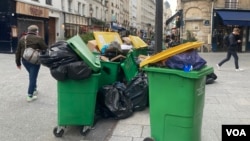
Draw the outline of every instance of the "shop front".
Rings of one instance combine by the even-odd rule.
[[[39,35],[44,38],[45,41],[48,45],[48,31],[49,11],[48,9],[43,7],[32,5],[25,3],[20,2],[16,2],[16,17],[18,33],[18,39],[27,32],[27,27],[30,25],[34,24],[38,26],[39,28]]]
[[[3,9],[0,10],[0,27],[1,31],[0,36],[0,52],[7,53],[14,53],[17,47],[18,40],[27,32],[27,27],[32,24],[36,24],[39,28],[39,32],[40,36],[44,38],[46,43],[48,43],[48,28],[49,10],[46,8],[25,3],[17,1],[9,1],[6,3],[1,2],[1,7],[4,3],[7,8],[8,6],[7,11],[2,11]]]
[[[15,19],[15,2],[13,1],[2,1],[4,0],[0,1],[0,52],[3,53],[13,53],[16,47],[17,39],[17,29]]]
[[[122,26],[122,25],[115,22],[111,22],[111,27],[110,25],[111,30],[119,32],[120,31],[127,30],[123,27]]]
[[[64,36],[66,39],[74,36],[75,35],[79,34],[83,34],[87,32],[87,18],[83,16],[82,16],[68,13],[64,13]]]
[[[241,29],[240,37],[238,37],[242,40],[242,44],[238,44],[238,50],[239,52],[243,52],[250,51],[250,19],[249,14],[250,16],[250,10],[232,10],[218,9],[214,9],[213,18],[214,23],[213,25],[212,32],[212,47],[213,51],[225,51],[228,49],[227,48],[223,43],[223,38],[226,34],[230,34],[235,26]]]

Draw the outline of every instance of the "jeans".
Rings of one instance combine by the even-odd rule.
[[[238,56],[236,51],[230,51],[230,49],[227,53],[227,57],[221,61],[218,65],[221,66],[226,62],[230,60],[231,56],[235,57],[234,58],[235,68],[238,69],[239,69],[238,60]]]
[[[33,96],[34,90],[36,89],[37,85],[37,79],[40,68],[40,65],[32,64],[27,61],[24,59],[22,59],[22,62],[27,71],[28,71],[29,75],[29,83],[28,92],[28,96]]]

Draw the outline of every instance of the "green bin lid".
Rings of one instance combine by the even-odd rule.
[[[143,70],[147,72],[153,72],[160,73],[173,74],[178,75],[182,77],[189,78],[198,79],[209,74],[213,72],[213,67],[205,66],[201,69],[196,71],[197,70],[193,70],[189,72],[184,72],[183,70],[173,69],[166,68],[152,67],[144,67]]]
[[[89,67],[91,67],[92,70],[96,72],[100,70],[101,66],[100,60],[98,54],[97,56],[92,53],[88,48],[79,35],[77,35],[67,40],[67,42],[72,49],[78,54]]]

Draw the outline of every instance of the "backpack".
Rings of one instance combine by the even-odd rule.
[[[230,43],[229,40],[229,35],[225,35],[223,38],[223,44],[227,47],[228,47]]]

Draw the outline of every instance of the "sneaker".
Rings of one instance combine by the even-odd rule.
[[[222,69],[221,68],[217,63],[216,65],[218,70]]]
[[[27,102],[30,102],[37,99],[37,96],[33,95],[32,97],[28,96],[27,98]]]
[[[244,70],[240,68],[239,68],[234,70],[237,72],[242,71]]]
[[[33,95],[38,95],[38,91],[36,90],[34,90]]]

